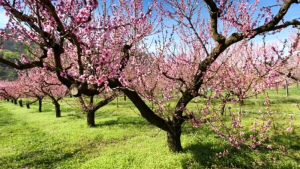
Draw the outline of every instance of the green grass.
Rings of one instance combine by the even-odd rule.
[[[240,151],[233,148],[228,156],[219,158],[214,155],[230,147],[212,131],[205,124],[198,129],[191,128],[186,124],[182,136],[183,153],[171,153],[168,149],[164,132],[151,125],[141,117],[130,101],[123,101],[122,97],[119,98],[119,105],[117,109],[116,100],[96,112],[96,128],[87,128],[85,116],[80,109],[62,102],[62,118],[55,118],[54,108],[48,99],[43,100],[43,113],[38,113],[37,103],[33,104],[30,109],[22,108],[9,102],[1,101],[0,106],[0,168],[68,168],[104,169],[109,168],[148,169],[171,169],[182,168],[186,169],[201,168],[300,168],[300,152],[299,111],[295,105],[300,102],[300,88],[294,86],[290,88],[291,95],[287,99],[284,95],[284,90],[280,89],[278,94],[274,91],[267,92],[271,98],[271,109],[275,112],[283,112],[278,118],[277,127],[286,127],[284,121],[288,120],[288,114],[294,114],[294,130],[290,134],[280,130],[273,138],[280,144],[284,145],[289,152],[285,153],[275,148],[271,149],[259,148],[257,152],[245,147]],[[245,115],[244,124],[250,125],[254,118],[267,109],[263,104],[265,97],[260,95],[257,99],[253,98],[246,100],[242,109]],[[73,98],[66,98],[69,104],[76,105]],[[234,111],[240,108],[232,105]]]

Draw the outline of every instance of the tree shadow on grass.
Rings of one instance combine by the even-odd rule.
[[[58,162],[66,160],[73,157],[73,153],[63,152],[59,150],[48,150],[44,151],[40,150],[36,150],[34,151],[30,151],[24,152],[18,155],[14,155],[3,157],[0,160],[0,167],[3,168],[32,168],[30,167],[37,168],[55,168],[55,164],[59,163]]]
[[[150,128],[150,129],[155,127],[148,122],[140,117],[126,116],[119,116],[111,119],[103,119],[96,123],[96,127],[111,126],[118,126],[124,128],[131,126],[133,126],[139,128],[144,128],[142,127]]]
[[[186,159],[182,160],[182,168],[215,168],[254,168],[251,164],[255,163],[255,160],[245,152],[240,151],[236,150],[230,150],[229,155],[220,157],[216,156],[216,154],[217,154],[224,151],[229,146],[224,146],[216,145],[212,143],[199,143],[195,144],[192,144],[187,146],[183,151],[188,152],[192,154],[192,158],[190,159]]]
[[[200,142],[188,145],[184,150],[187,153],[192,153],[192,158],[188,159],[184,159],[181,161],[182,165],[182,168],[190,169],[195,168],[195,169],[200,168],[241,168],[245,169],[250,168],[287,168],[285,169],[294,168],[298,168],[300,159],[299,154],[300,147],[298,141],[300,139],[299,136],[291,137],[290,136],[285,138],[282,136],[277,136],[282,139],[277,138],[277,143],[286,147],[288,151],[286,152],[276,149],[268,149],[265,147],[260,147],[254,150],[250,149],[246,146],[242,146],[241,151],[235,148],[231,148],[227,145],[221,145],[216,143],[204,142]],[[222,152],[227,149],[230,149],[229,154],[225,156],[219,157],[215,154]]]

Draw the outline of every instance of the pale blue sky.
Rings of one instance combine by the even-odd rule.
[[[300,18],[300,5],[295,5],[293,6],[292,6],[285,17],[286,22],[287,21],[290,20],[294,18]],[[287,38],[289,33],[291,30],[291,28],[289,28],[284,30],[278,34],[274,35],[270,35],[266,37],[266,40],[269,41],[275,40],[278,38]],[[4,9],[0,7],[0,28],[4,28],[6,23],[7,23],[8,19],[9,18],[4,15]],[[265,0],[261,0],[261,1],[258,8],[263,7],[261,6],[275,5],[276,3],[276,1]],[[148,0],[145,0],[144,3],[145,6],[152,1]],[[255,38],[254,41],[258,41],[261,40],[261,37],[257,37],[259,38]],[[277,12],[278,8],[274,8],[274,12]],[[254,0],[250,0],[250,2],[252,1]]]
[[[7,23],[8,19],[9,18],[5,16],[4,13],[4,9],[2,8],[0,8],[0,28],[4,28],[6,23]]]

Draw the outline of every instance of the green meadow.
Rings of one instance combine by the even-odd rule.
[[[197,128],[193,128],[187,123],[184,127],[182,138],[183,153],[173,153],[169,151],[166,142],[166,133],[151,125],[141,117],[130,100],[124,101],[122,96],[112,102],[96,112],[96,127],[92,128],[87,127],[85,115],[78,106],[77,98],[66,98],[61,102],[62,118],[55,118],[54,107],[49,99],[43,99],[43,112],[39,113],[37,102],[29,109],[4,101],[0,102],[0,169],[15,168],[29,169],[51,168],[78,169],[171,169],[232,168],[270,168],[287,169],[300,168],[300,112],[296,105],[300,102],[300,87],[290,86],[290,96],[286,97],[284,88],[279,89],[278,94],[274,89],[267,92],[271,99],[270,109],[276,114],[276,121],[269,131],[273,133],[273,139],[277,144],[285,147],[286,151],[282,151],[276,147],[269,149],[262,147],[255,149],[243,146],[241,151],[230,147],[225,140],[216,135],[206,123]],[[250,128],[251,123],[263,113],[268,112],[264,103],[266,95],[259,95],[258,98],[247,99],[241,108],[236,105],[228,105],[232,107],[231,111],[236,112],[241,109],[243,113],[243,123],[246,128]],[[293,118],[293,130],[289,132],[286,130],[291,114]],[[222,152],[229,148],[229,155],[221,157],[216,157],[216,153]],[[202,99],[196,104],[201,104]],[[195,103],[191,103],[192,108]],[[227,112],[228,120],[230,118]]]

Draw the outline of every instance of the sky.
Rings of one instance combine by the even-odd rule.
[[[285,21],[290,20],[294,18],[300,18],[300,9],[299,5],[297,5],[291,7],[285,17]],[[269,35],[266,37],[266,41],[274,41],[274,40],[287,38],[290,32],[291,32],[291,28],[287,28],[289,29],[285,29],[278,34],[273,35]],[[8,18],[4,13],[4,9],[0,7],[0,28],[4,28],[8,20]],[[275,1],[265,0],[261,0],[258,8],[265,6],[274,5],[275,3]],[[255,41],[261,41],[262,37],[258,37],[253,40]],[[151,1],[149,0],[145,0],[144,3],[145,6],[147,4]],[[275,10],[279,10],[274,8],[274,12],[276,12]],[[250,2],[253,1],[255,0],[250,0]],[[270,3],[271,2],[273,3]]]
[[[300,19],[300,6],[298,5],[292,5],[289,10],[285,17],[284,16],[285,21],[289,21],[289,20],[297,18]],[[289,28],[282,30],[281,32],[274,35],[270,35],[266,36],[266,41],[275,41],[279,39],[283,39],[288,38],[289,34],[291,31],[292,30],[290,26]],[[270,4],[270,0],[261,0],[259,4],[259,8],[263,6],[268,6],[276,4],[274,3]],[[259,38],[255,38],[254,41],[258,41],[262,40],[262,37],[257,37]],[[277,10],[275,7],[274,12],[274,13],[278,11],[278,7]],[[273,0],[272,2],[274,2]]]
[[[0,8],[0,28],[4,28],[6,23],[7,23],[8,19],[8,18],[6,15],[5,17],[4,10],[3,8]]]

